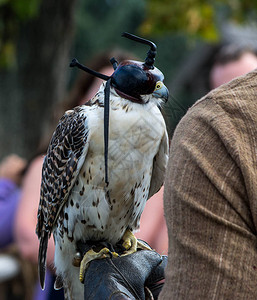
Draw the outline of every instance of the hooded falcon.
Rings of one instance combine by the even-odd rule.
[[[139,228],[140,218],[147,200],[159,190],[163,184],[168,157],[168,138],[165,123],[159,108],[168,98],[168,91],[163,82],[165,76],[153,65],[156,53],[156,45],[152,42],[124,32],[124,36],[137,42],[149,45],[150,49],[144,63],[135,61],[124,61],[119,64],[112,58],[114,72],[110,77],[93,71],[73,60],[70,66],[76,66],[92,74],[105,80],[97,93],[89,102],[66,112],[60,120],[51,140],[43,165],[40,201],[38,211],[38,220],[36,232],[40,241],[38,262],[41,287],[44,288],[47,246],[49,237],[53,232],[55,244],[55,263],[57,278],[55,288],[65,287],[67,299],[83,299],[83,280],[86,267],[91,259],[106,257],[111,250],[105,247],[97,253],[92,250],[88,251],[78,265],[74,263],[78,254],[78,243],[86,243],[90,241],[105,241],[114,246],[122,240],[127,255],[136,251],[138,242],[132,232]]]

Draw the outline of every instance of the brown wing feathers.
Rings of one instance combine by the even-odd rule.
[[[36,232],[40,240],[39,255],[38,259],[40,283],[43,289],[44,286],[46,263],[46,255],[48,240],[61,208],[65,202],[74,183],[79,171],[78,167],[78,163],[81,157],[87,143],[88,129],[85,125],[86,116],[81,113],[82,109],[78,107],[73,110],[66,113],[61,119],[54,133],[51,141],[43,164],[40,202],[38,212],[38,220]]]

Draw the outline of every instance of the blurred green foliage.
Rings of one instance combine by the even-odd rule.
[[[16,47],[17,37],[19,33],[19,27],[25,22],[36,16],[38,13],[41,0],[0,0],[0,68],[3,68],[13,66],[15,63],[16,51]]]
[[[138,28],[145,18],[146,0],[137,1],[139,0],[102,0],[98,1],[92,0],[79,0],[75,17],[75,26],[76,30],[75,41],[73,48],[73,52],[81,59],[85,61],[90,60],[91,57],[100,52],[100,53],[107,49],[110,49],[118,45],[122,47],[126,46],[127,50],[131,50],[135,48],[133,43],[128,43],[126,39],[120,37],[123,31],[129,31],[135,33],[137,33]]]
[[[256,20],[257,5],[257,1],[247,0],[218,0],[214,1],[198,0],[149,0],[147,7],[147,16],[141,27],[141,32],[146,35],[153,34],[159,35],[169,32],[184,32],[191,35],[200,37],[210,41],[217,40],[219,34],[218,30],[220,18],[221,15],[225,19],[240,23],[251,20]]]
[[[218,0],[214,1],[198,0],[114,0],[78,0],[77,9],[75,13],[76,27],[76,33],[73,53],[83,58],[86,56],[90,58],[95,53],[96,49],[103,49],[110,48],[116,44],[121,32],[126,30],[140,35],[154,37],[181,32],[194,36],[196,35],[207,40],[216,40],[218,37],[219,16],[232,19],[238,22],[242,22],[247,19],[256,19],[257,1],[247,0]],[[15,65],[16,47],[16,42],[20,26],[38,14],[41,0],[0,0],[0,68]],[[130,50],[129,44],[124,41],[119,41],[119,45],[124,46]]]
[[[82,62],[89,65],[97,54],[102,53],[115,48],[119,48],[127,51],[135,55],[140,60],[144,60],[148,49],[145,45],[136,44],[129,40],[121,37],[122,32],[127,31],[141,36],[145,36],[140,30],[140,26],[146,18],[146,12],[148,1],[144,0],[103,0],[99,1],[91,0],[79,0],[75,16],[75,27],[76,29],[74,43],[71,55],[76,57]],[[172,33],[161,36],[147,36],[157,44],[157,48],[156,66],[162,70],[165,75],[167,83],[175,74],[177,69],[183,60],[187,57],[188,53],[195,45],[194,41],[186,39],[184,35]],[[74,81],[77,73],[74,69],[70,74],[72,76],[70,84]]]

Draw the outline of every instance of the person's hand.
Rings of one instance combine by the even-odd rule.
[[[26,160],[14,154],[11,154],[3,159],[0,164],[0,178],[5,178],[10,180],[17,184],[20,184],[22,177],[23,170],[24,170],[27,164]]]
[[[163,285],[163,282],[158,284],[164,277],[164,269],[167,263],[167,256],[162,256],[155,251],[145,250],[140,250],[135,253],[125,256],[121,256],[117,258],[108,258],[91,261],[84,277],[84,299],[93,300],[100,299],[117,300],[134,299],[138,300],[149,299],[157,299]]]

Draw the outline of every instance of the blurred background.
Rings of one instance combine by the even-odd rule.
[[[190,0],[43,0],[0,0],[0,300],[37,300],[64,299],[61,291],[58,298],[53,288],[54,276],[53,265],[54,246],[53,239],[49,241],[47,266],[48,275],[46,292],[42,293],[37,280],[37,266],[38,241],[35,234],[43,158],[50,138],[59,119],[65,110],[83,103],[95,94],[99,85],[92,76],[79,70],[69,68],[69,62],[75,57],[83,64],[103,73],[113,72],[109,59],[114,55],[118,61],[131,58],[143,61],[149,48],[121,37],[122,32],[126,31],[149,39],[157,44],[157,55],[155,65],[165,74],[165,83],[170,91],[170,99],[163,108],[163,112],[169,133],[171,137],[178,122],[194,102],[215,87],[209,80],[212,68],[219,58],[221,65],[229,60],[238,64],[234,76],[238,74],[245,62],[241,57],[242,51],[250,50],[252,65],[257,66],[257,1],[247,0],[220,0],[212,1]],[[160,253],[167,253],[168,244],[166,227],[163,212],[162,189],[147,204],[141,219],[140,236]],[[223,50],[223,62],[220,54]]]
[[[141,60],[145,58],[147,48],[120,37],[124,30],[153,40],[159,46],[155,65],[165,73],[166,83],[172,96],[165,109],[166,117],[171,135],[181,116],[194,101],[208,92],[208,72],[217,48],[220,44],[229,42],[250,43],[256,48],[257,35],[256,22],[257,2],[248,0],[213,1],[189,0],[74,0],[0,0],[0,118],[1,122],[0,133],[0,159],[10,153],[15,153],[27,159],[33,158],[38,151],[39,143],[52,117],[52,112],[57,103],[61,103],[67,96],[78,75],[78,71],[69,68],[70,60],[75,57],[88,66],[94,56],[116,48],[130,52]]]

